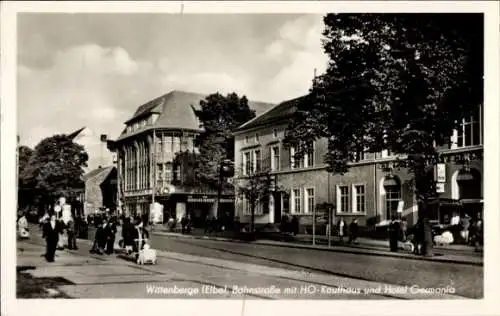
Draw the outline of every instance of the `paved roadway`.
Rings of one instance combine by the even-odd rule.
[[[421,288],[454,288],[456,292],[451,294],[472,298],[482,298],[483,269],[479,266],[443,263],[387,257],[260,245],[207,240],[176,238],[154,234],[151,239],[152,248],[158,249],[158,264],[154,266],[140,266],[116,256],[97,256],[89,254],[90,241],[79,241],[79,250],[75,252],[60,251],[55,264],[47,264],[40,256],[43,251],[43,241],[33,229],[32,240],[18,243],[18,266],[33,266],[37,268],[29,272],[36,278],[63,277],[68,284],[60,284],[59,289],[70,296],[79,298],[118,297],[145,298],[157,297],[242,298],[231,292],[236,287],[246,286],[253,289],[278,287],[281,291],[313,285],[317,290],[326,285],[327,291],[312,295],[296,293],[250,293],[246,297],[261,298],[375,299],[392,298],[440,298],[434,295],[408,295],[408,289],[403,293],[365,293],[361,295],[356,293],[332,293],[332,289],[345,287],[349,289],[375,289],[388,286],[394,288],[399,285],[417,285]],[[165,293],[165,289],[182,288],[196,288],[201,292],[203,286],[214,286],[219,289],[227,287],[227,291],[221,294],[199,293],[193,295]]]
[[[483,294],[483,267],[471,265],[444,263],[388,257],[313,250],[229,242],[199,239],[187,239],[157,235],[153,235],[151,243],[154,248],[173,252],[261,265],[271,267],[281,268],[289,270],[313,272],[328,275],[410,286],[415,285],[428,288],[442,288],[449,286],[456,288],[456,294],[472,298],[481,298]]]

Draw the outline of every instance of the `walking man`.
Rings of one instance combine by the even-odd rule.
[[[49,221],[44,224],[43,231],[43,237],[46,241],[46,250],[45,257],[48,262],[54,262],[55,253],[59,239],[59,234],[61,233],[62,229],[60,222],[56,220],[55,214],[52,214]]]

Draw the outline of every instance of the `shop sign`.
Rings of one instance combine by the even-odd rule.
[[[439,183],[445,183],[446,181],[446,165],[442,163],[440,163],[436,165],[436,181]]]
[[[445,184],[443,183],[436,183],[436,192],[439,193],[444,193],[445,191]]]
[[[403,211],[404,205],[404,201],[400,201],[398,202],[397,213],[402,213]]]

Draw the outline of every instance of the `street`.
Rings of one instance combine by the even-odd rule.
[[[483,267],[479,266],[453,264],[357,254],[343,253],[206,240],[175,238],[153,234],[151,238],[152,247],[158,250],[158,265],[139,266],[118,255],[100,256],[89,254],[90,241],[79,240],[79,251],[58,251],[55,264],[47,264],[40,255],[44,252],[43,241],[35,231],[29,241],[18,241],[18,268],[23,267],[32,279],[42,278],[52,288],[43,291],[58,293],[58,297],[91,298],[240,298],[293,299],[378,299],[397,298],[401,299],[422,298],[478,298],[482,296]],[[443,290],[443,294],[422,293],[421,288]],[[18,288],[18,297],[37,297],[20,293]]]

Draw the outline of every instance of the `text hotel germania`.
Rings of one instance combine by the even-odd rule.
[[[175,285],[170,287],[153,285],[147,285],[146,290],[148,295],[164,295],[187,296],[187,297],[200,295],[227,296],[253,295],[258,296],[276,296],[280,295],[284,296],[291,295],[307,296],[320,295],[371,295],[384,294],[388,295],[405,294],[427,294],[440,295],[455,294],[455,288],[450,286],[439,288],[423,288],[416,285],[410,286],[395,286],[383,285],[377,287],[367,288],[319,286],[310,284],[312,285],[306,285],[280,288],[273,285],[264,287],[252,287],[236,285],[226,285],[222,287],[210,285],[205,285],[198,287],[179,287]]]

